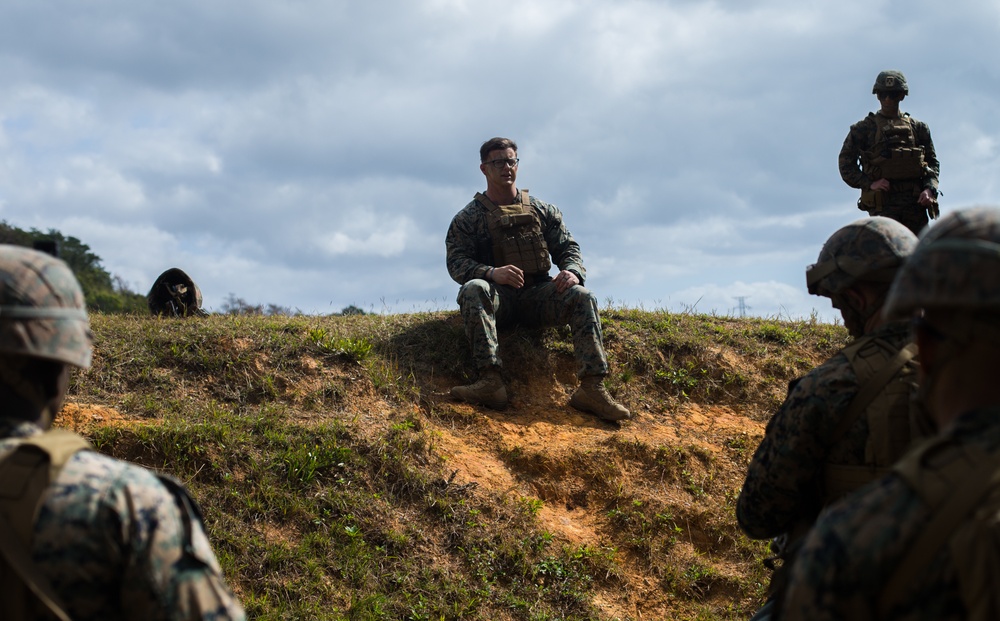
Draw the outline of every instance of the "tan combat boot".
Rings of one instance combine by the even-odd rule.
[[[615,401],[606,390],[603,384],[603,376],[586,376],[581,379],[580,386],[570,399],[569,404],[574,408],[597,415],[602,419],[610,421],[619,421],[631,418],[630,411]]]
[[[507,393],[499,370],[495,367],[482,372],[478,381],[469,385],[461,386],[456,386],[451,389],[451,395],[455,398],[470,403],[482,405],[498,410],[506,407],[508,402]]]

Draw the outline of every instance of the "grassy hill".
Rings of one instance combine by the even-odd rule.
[[[565,405],[576,383],[569,329],[516,330],[500,335],[512,405],[501,413],[451,401],[448,388],[467,381],[472,370],[458,313],[313,317],[214,316],[189,321],[99,314],[91,318],[97,343],[94,368],[75,376],[69,402],[56,423],[82,431],[103,452],[168,472],[184,480],[202,505],[210,536],[231,584],[254,619],[743,619],[761,603],[766,576],[760,565],[766,547],[739,534],[733,514],[745,467],[789,381],[845,345],[845,329],[812,321],[792,322],[608,309],[603,312],[604,335],[613,371],[606,385],[636,416],[620,425],[602,422]]]

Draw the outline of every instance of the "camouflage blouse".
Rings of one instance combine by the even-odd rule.
[[[830,446],[830,439],[859,389],[858,380],[846,356],[838,353],[803,377],[791,382],[786,400],[768,423],[764,437],[751,460],[743,487],[737,502],[736,513],[740,527],[752,538],[763,539],[777,536],[811,523],[822,508],[824,468],[826,464],[863,465],[869,433],[867,417],[861,416],[834,446]],[[900,349],[906,346],[911,338],[907,322],[894,322],[875,329],[868,337],[879,338]]]
[[[475,278],[483,278],[490,267],[494,267],[492,241],[489,231],[486,207],[474,199],[462,209],[453,219],[446,235],[447,267],[450,275],[458,284],[463,284]],[[563,223],[562,215],[558,208],[530,196],[530,203],[540,217],[543,235],[553,262],[559,269],[574,272],[583,285],[586,275],[579,246]]]
[[[47,577],[73,619],[164,621],[213,620],[245,620],[244,610],[226,583],[198,515],[193,512],[194,503],[178,485],[165,482],[147,469],[86,450],[74,453],[43,497],[34,531],[33,557],[43,575]],[[8,454],[15,444],[9,439],[29,437],[43,432],[36,424],[0,418],[0,458]]]
[[[967,618],[957,577],[959,570],[954,561],[952,546],[944,545],[885,616],[878,616],[877,606],[887,583],[933,516],[916,491],[894,472],[832,505],[820,516],[796,557],[782,612],[782,619],[808,619],[815,621],[846,619],[857,621],[893,619],[951,621]],[[950,452],[943,452],[937,457],[957,459],[964,447],[977,447],[992,455],[1000,454],[1000,409],[995,407],[964,413],[952,423],[942,437],[951,444]],[[974,543],[979,546],[994,546],[999,533],[993,520],[993,537]]]
[[[870,151],[874,146],[877,129],[877,118],[882,114],[876,111],[851,126],[842,146],[838,159],[840,174],[845,183],[853,188],[866,189],[875,181],[862,171],[860,161],[863,152]],[[927,174],[922,181],[923,186],[937,192],[940,167],[928,125],[909,116],[917,145],[924,148],[924,157],[928,167]]]

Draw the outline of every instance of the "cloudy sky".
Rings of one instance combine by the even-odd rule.
[[[836,158],[849,126],[878,106],[870,88],[879,70],[897,67],[907,75],[911,93],[901,107],[930,125],[941,164],[942,211],[1000,202],[1000,4],[993,0],[845,0],[807,3],[800,0],[507,0],[170,0],[5,0],[0,9],[0,218],[21,228],[57,229],[88,243],[107,269],[144,294],[158,274],[171,266],[186,270],[203,290],[206,308],[218,310],[232,293],[252,303],[272,303],[313,314],[336,312],[351,304],[376,313],[454,309],[457,287],[445,270],[443,238],[452,216],[486,185],[478,168],[478,146],[494,134],[512,137],[520,144],[519,186],[559,207],[584,253],[589,285],[605,305],[738,314],[740,297],[750,315],[833,319],[827,300],[805,294],[804,271],[831,232],[859,217],[855,193],[840,180]]]

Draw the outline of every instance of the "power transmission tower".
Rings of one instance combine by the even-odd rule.
[[[752,308],[746,302],[749,296],[736,296],[735,298],[738,302],[738,307],[739,315],[741,318],[746,316],[746,312]]]

